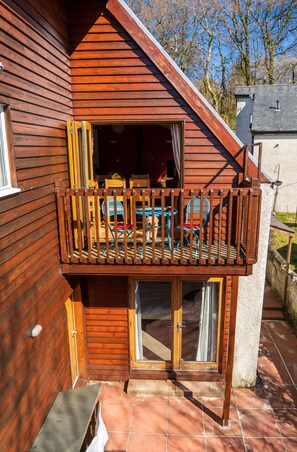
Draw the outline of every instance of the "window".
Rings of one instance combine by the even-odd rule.
[[[16,178],[14,161],[12,153],[12,142],[10,137],[8,128],[9,124],[9,110],[7,106],[0,104],[0,197],[7,196],[20,191],[16,186]]]

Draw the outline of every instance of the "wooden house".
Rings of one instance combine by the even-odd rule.
[[[58,391],[71,388],[79,380],[173,379],[227,381],[224,420],[228,418],[234,342],[238,279],[252,273],[257,257],[261,202],[260,172],[238,140],[121,0],[53,1],[38,0],[0,0],[1,36],[0,110],[1,116],[0,257],[1,317],[1,450],[27,450],[37,433]]]

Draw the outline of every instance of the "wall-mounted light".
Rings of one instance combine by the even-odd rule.
[[[1,75],[4,70],[4,66],[2,62],[0,62],[0,73]]]
[[[29,332],[29,336],[33,338],[37,337],[40,333],[42,330],[42,326],[38,324],[34,326]]]

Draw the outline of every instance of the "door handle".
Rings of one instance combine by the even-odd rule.
[[[177,325],[177,331],[180,332],[181,332],[182,328],[184,328],[187,326],[185,325],[181,322],[178,322]]]

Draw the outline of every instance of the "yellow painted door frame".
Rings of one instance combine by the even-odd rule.
[[[182,283],[185,281],[206,281],[204,278],[182,277],[160,277],[153,279],[149,277],[131,277],[129,287],[130,287],[129,304],[129,321],[130,343],[130,364],[132,369],[166,369],[170,368],[174,370],[192,370],[215,369],[219,369],[219,361],[220,357],[219,350],[221,335],[220,329],[222,312],[223,296],[223,278],[208,278],[206,282],[216,282],[220,284],[219,293],[218,321],[216,362],[183,362],[181,355],[182,353],[183,316],[182,311]],[[151,280],[166,281],[171,282],[172,286],[171,291],[171,310],[172,332],[172,340],[171,361],[136,361],[136,330],[135,323],[136,319],[135,308],[135,280],[142,280],[140,281]]]
[[[69,347],[70,359],[71,371],[72,387],[74,387],[79,376],[78,356],[77,352],[76,327],[75,322],[74,307],[73,302],[70,297],[65,301],[65,306],[67,317],[68,333]]]

